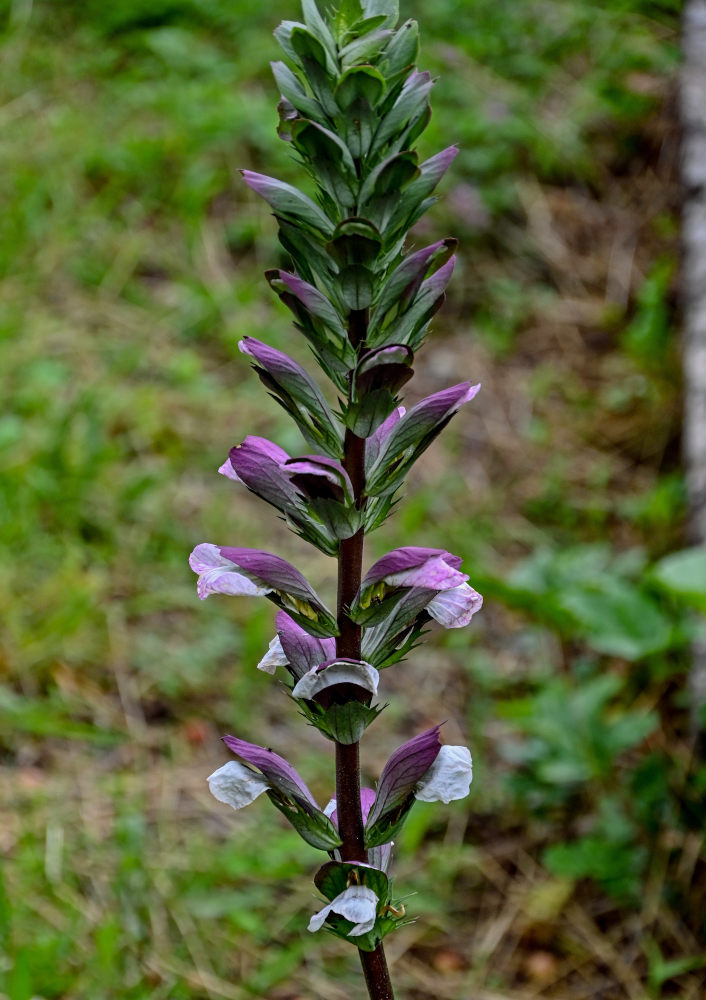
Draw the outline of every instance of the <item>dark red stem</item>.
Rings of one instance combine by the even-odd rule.
[[[347,745],[336,743],[336,794],[339,832],[342,840],[340,851],[342,860],[367,861],[360,798],[359,743]],[[339,635],[336,642],[336,656],[360,659],[362,629],[349,616],[347,612],[361,584],[364,537],[364,527],[354,535],[341,541],[339,550],[337,616]],[[359,952],[370,1000],[395,1000],[382,944],[373,952]],[[345,435],[343,463],[351,480],[357,506],[362,506],[365,481],[365,441],[347,430]],[[364,344],[367,328],[367,310],[350,312],[349,339],[357,350]]]

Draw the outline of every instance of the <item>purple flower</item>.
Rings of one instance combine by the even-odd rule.
[[[335,620],[303,575],[287,561],[276,555],[256,549],[225,547],[203,542],[195,548],[190,557],[190,567],[199,575],[197,591],[201,600],[215,593],[239,596],[267,596],[281,607],[286,607],[294,618],[315,634],[336,635]]]
[[[392,754],[382,772],[375,799],[367,819],[368,826],[372,826],[385,813],[395,809],[412,795],[418,800],[428,802],[441,801],[447,804],[451,801],[465,797],[468,793],[472,779],[472,761],[469,749],[463,746],[440,745],[438,725],[405,743]]]
[[[318,810],[318,805],[298,772],[286,760],[269,749],[253,744],[230,735],[225,735],[223,740],[230,750],[252,767],[257,768],[266,780],[269,787],[280,793],[283,797]]]
[[[388,311],[399,302],[398,309],[404,309],[413,299],[430,269],[444,264],[457,246],[456,239],[446,239],[428,246],[407,256],[392,274],[383,289],[375,308],[371,324],[372,332],[376,331]]]
[[[360,396],[385,389],[393,396],[413,377],[412,363],[415,355],[409,346],[401,344],[391,344],[365,353],[358,364],[354,374],[355,393]]]
[[[300,775],[286,760],[267,748],[230,736],[224,736],[224,743],[246,763],[230,761],[211,775],[208,780],[212,794],[219,800],[238,810],[250,803],[265,791],[273,804],[284,814],[303,839],[316,848],[331,852],[341,845],[340,836],[328,817],[321,811]]]
[[[366,574],[354,604],[354,608],[364,611],[372,606],[381,604],[387,595],[405,589],[418,593],[419,612],[424,610],[446,628],[464,627],[482,604],[482,597],[466,583],[468,576],[460,571],[461,559],[444,550],[411,546],[395,549],[376,562]]]
[[[426,605],[426,611],[439,623],[446,628],[453,628],[464,627],[469,624],[474,614],[481,609],[483,602],[483,597],[466,582],[458,586],[439,593]]]
[[[444,428],[453,416],[463,404],[473,399],[480,389],[480,385],[471,386],[470,382],[463,382],[428,396],[405,413],[392,429],[374,458],[366,456],[366,490],[370,496],[394,492],[402,482],[405,473]]]
[[[372,467],[376,460],[383,445],[394,428],[406,411],[405,406],[398,406],[384,422],[380,424],[373,434],[366,441],[366,467]]]
[[[275,443],[263,437],[248,435],[241,444],[236,446],[230,450],[228,460],[218,469],[219,473],[236,482],[245,482],[242,477],[244,472],[247,476],[253,464],[258,465],[260,460],[263,464],[270,463],[280,466],[290,458],[287,452]]]
[[[347,338],[347,332],[338,312],[330,300],[315,287],[294,274],[280,270],[275,273],[301,305],[314,317],[320,320],[342,338]]]
[[[287,460],[283,468],[284,473],[288,476],[292,484],[308,499],[330,499],[340,503],[353,503],[353,488],[348,474],[340,463],[334,459],[316,455],[307,455]]]
[[[453,145],[446,148],[424,162],[420,166],[420,171],[430,190],[438,184],[457,156],[459,151],[458,146]]]
[[[255,436],[247,436],[243,442],[230,450],[228,460],[219,468],[219,472],[232,480],[243,484],[251,491],[283,512],[289,513],[296,509],[300,498],[296,489],[283,469],[290,456],[280,447],[267,439]]]
[[[360,795],[361,797],[361,808],[363,823],[366,823],[369,813],[374,803],[376,795],[375,790],[367,787],[362,787]],[[329,817],[338,829],[338,823],[337,802],[336,798],[332,798],[324,809],[324,813]]]
[[[426,397],[406,412],[387,440],[386,445],[381,461],[387,460],[389,455],[404,450],[433,432],[435,437],[463,404],[472,400],[480,389],[480,384],[472,386],[469,382],[463,382]]]
[[[334,459],[323,455],[308,455],[292,458],[281,448],[264,438],[249,437],[241,444],[230,450],[229,460],[218,470],[230,479],[240,483],[284,514],[290,527],[303,537],[328,554],[336,554],[337,539],[348,537],[358,529],[359,521],[349,513],[353,503],[353,490],[348,474],[340,463]],[[345,506],[341,509],[329,506],[328,501]],[[324,501],[323,506],[315,501]]]
[[[405,815],[409,808],[417,786],[432,766],[440,751],[439,726],[435,726],[399,747],[390,757],[384,768],[379,781],[375,800],[367,819],[367,829],[371,829],[373,825],[382,821],[392,826],[392,820]]]
[[[367,662],[339,657],[313,667],[299,679],[292,692],[293,697],[309,700],[317,699],[324,692],[340,686],[361,688],[371,695],[377,694],[379,672]]]
[[[249,187],[267,201],[277,214],[297,220],[329,237],[333,234],[333,226],[328,218],[314,202],[295,187],[271,177],[248,170],[241,170],[243,179]]]
[[[278,665],[287,667],[294,678],[298,680],[313,667],[317,666],[335,657],[335,638],[319,638],[312,636],[302,628],[284,611],[279,611],[276,616],[277,634],[270,643],[268,653],[258,665],[259,669],[272,673]]]
[[[376,562],[367,573],[361,585],[361,604],[365,605],[372,596],[371,590],[383,588],[411,587],[417,586],[439,591],[460,585],[468,579],[467,575],[459,572],[462,562],[461,558],[444,550],[414,546],[405,546],[391,551]]]
[[[252,337],[246,337],[238,343],[240,351],[256,360],[255,370],[265,386],[297,423],[305,437],[316,446],[320,446],[334,458],[340,457],[342,437],[340,428],[318,385],[300,365],[287,355]]]

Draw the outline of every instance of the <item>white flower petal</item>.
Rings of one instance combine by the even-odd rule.
[[[219,467],[218,472],[227,478],[238,483],[242,483],[242,481],[235,471],[229,459],[228,459]]]
[[[343,683],[351,683],[370,691],[373,695],[377,694],[379,678],[379,672],[371,665],[363,661],[359,662],[352,662],[342,661],[333,663],[322,670],[315,666],[300,678],[292,692],[295,698],[313,699],[315,695],[329,687]]]
[[[208,777],[209,788],[215,798],[237,810],[249,804],[270,787],[268,783],[263,777],[241,763],[234,761],[229,761]]]
[[[322,927],[329,913],[333,912],[337,913],[355,924],[348,936],[359,936],[372,930],[375,923],[378,903],[378,898],[374,892],[366,886],[352,885],[342,892],[330,903],[310,919],[308,930],[314,932]]]
[[[329,818],[331,817],[333,813],[337,810],[337,801],[334,796],[328,803],[324,810],[324,814]]]
[[[257,669],[261,670],[270,674],[274,674],[277,666],[286,666],[289,662],[284,652],[279,635],[276,635],[269,643],[268,651],[257,665]]]
[[[272,592],[272,588],[254,582],[240,572],[236,564],[222,556],[218,545],[210,543],[202,543],[196,547],[190,555],[189,562],[192,570],[198,574],[197,591],[199,598],[203,600],[211,594],[218,593],[234,596],[263,596]]]
[[[445,803],[468,796],[472,777],[472,759],[468,747],[443,745],[433,764],[415,790],[415,797],[419,800],[428,802],[439,801]]]
[[[271,588],[257,584],[248,578],[235,571],[224,568],[214,568],[200,575],[197,584],[197,593],[202,600],[212,594],[218,593],[233,596],[263,596],[271,593]]]
[[[444,591],[436,595],[426,607],[426,611],[437,621],[446,628],[453,628],[462,627],[468,624],[475,613],[482,607],[483,597],[465,582],[459,586]]]

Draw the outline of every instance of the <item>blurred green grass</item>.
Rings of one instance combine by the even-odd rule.
[[[271,637],[272,613],[248,602],[197,602],[185,556],[202,539],[263,544],[291,557],[325,591],[333,586],[331,563],[304,551],[260,506],[214,473],[230,446],[248,433],[264,433],[296,452],[298,437],[263,396],[236,347],[242,335],[259,336],[307,360],[260,275],[281,258],[270,217],[239,180],[241,166],[301,179],[274,131],[276,95],[267,64],[279,55],[270,31],[295,8],[278,1],[261,11],[236,0],[15,1],[0,3],[0,198],[4,209],[0,253],[0,617],[0,743],[6,823],[0,837],[0,991],[11,999],[349,996],[356,970],[334,942],[324,944],[323,973],[302,934],[313,902],[308,876],[317,859],[259,809],[234,819],[207,798],[202,777],[222,759],[217,736],[228,728],[291,752],[323,800],[330,789],[330,765],[269,681],[251,669]],[[398,515],[372,543],[375,552],[413,540],[459,550],[487,600],[484,625],[471,634],[438,636],[391,680],[392,706],[365,763],[371,774],[410,727],[451,715],[449,737],[471,741],[478,769],[471,811],[419,809],[400,846],[399,887],[421,893],[409,906],[420,921],[391,946],[402,988],[413,997],[467,996],[473,988],[573,991],[572,955],[590,969],[601,966],[585,924],[602,912],[615,949],[632,947],[637,976],[657,996],[677,983],[698,995],[703,869],[678,870],[677,848],[693,852],[704,778],[689,755],[682,691],[690,618],[645,575],[645,565],[682,543],[683,487],[675,452],[679,405],[673,323],[674,204],[659,166],[677,58],[677,3],[632,1],[410,3],[402,13],[420,18],[425,42],[422,63],[439,77],[425,151],[457,141],[462,147],[446,196],[418,234],[462,237],[461,269],[415,392],[438,388],[462,367],[483,377],[486,403],[420,466]],[[628,217],[635,261],[609,296],[604,287],[628,251],[613,241],[611,222]],[[537,981],[521,956],[548,949],[555,955],[555,982]],[[606,998],[638,995],[619,961],[611,960]],[[636,946],[635,920],[651,934],[655,947]],[[569,706],[565,725],[537,723]],[[621,561],[604,543],[640,554]],[[520,892],[523,902],[508,923],[507,906]],[[613,796],[616,774],[629,792]]]

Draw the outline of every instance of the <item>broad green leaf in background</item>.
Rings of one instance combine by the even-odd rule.
[[[701,611],[706,612],[706,546],[700,546],[673,553],[660,560],[652,569],[652,575],[658,583],[676,597],[695,607]]]

